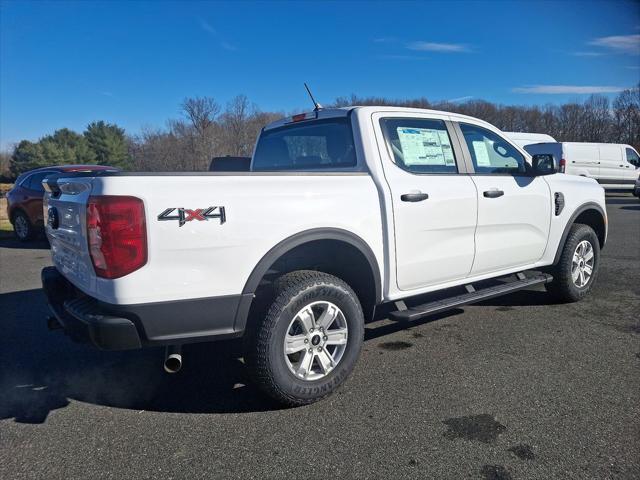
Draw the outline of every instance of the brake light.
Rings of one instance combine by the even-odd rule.
[[[89,198],[87,209],[87,234],[89,250],[96,276],[111,279],[122,277],[138,269],[147,263],[147,244],[144,205],[141,199],[129,196],[97,196]]]
[[[562,158],[559,165],[560,173],[565,173],[566,167],[566,160],[563,158]]]

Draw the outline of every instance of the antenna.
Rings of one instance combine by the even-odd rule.
[[[316,112],[322,109],[324,107],[317,102],[316,101],[308,86],[305,81],[304,85],[314,105],[314,111],[316,111]]]

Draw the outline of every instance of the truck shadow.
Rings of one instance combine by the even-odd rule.
[[[162,370],[163,350],[158,348],[123,352],[101,352],[90,346],[75,344],[62,333],[48,331],[44,320],[47,313],[43,292],[39,289],[0,294],[0,310],[3,314],[3,334],[0,338],[0,419],[13,419],[17,422],[37,424],[45,422],[50,412],[67,407],[71,400],[112,407],[143,411],[193,413],[236,413],[274,410],[280,408],[247,383],[245,365],[234,356],[231,346],[223,343],[201,344],[186,346],[183,352],[185,363],[182,371],[171,376]]]
[[[75,344],[59,331],[51,332],[47,329],[45,319],[48,314],[42,289],[23,291],[0,294],[0,310],[3,314],[3,334],[0,338],[0,419],[10,419],[22,423],[38,424],[46,422],[49,413],[67,407],[72,400],[110,407],[141,411],[184,413],[240,413],[276,410],[281,408],[250,385],[245,364],[238,357],[238,344],[218,343],[186,345],[183,350],[184,367],[178,374],[169,375],[162,370],[163,352],[161,348],[119,352],[101,352],[90,346]],[[408,328],[459,314],[461,310],[457,309],[410,323],[382,322],[380,326],[366,325],[365,342]],[[487,304],[498,305],[539,304],[538,292],[523,291]],[[377,311],[376,320],[385,320],[393,306],[385,305]]]
[[[559,303],[544,290],[519,290],[506,295],[483,301],[475,304],[481,306],[509,307],[514,306],[536,306],[555,305]]]
[[[27,250],[31,249],[36,250],[48,250],[50,246],[47,239],[43,236],[40,236],[30,241],[26,242],[21,242],[12,236],[10,237],[0,238],[0,248],[20,249]]]

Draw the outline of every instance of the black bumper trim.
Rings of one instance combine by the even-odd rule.
[[[75,341],[83,343],[91,343],[100,349],[109,350],[118,350],[140,348],[141,342],[136,328],[132,321],[127,319],[103,314],[98,309],[95,300],[90,297],[83,296],[53,267],[45,267],[41,273],[42,283],[50,309],[59,323],[67,334]]]
[[[95,300],[89,297],[85,297],[69,301],[65,301],[63,305],[66,312],[73,317],[79,322],[87,324],[89,338],[93,344],[103,349],[116,349],[120,350],[141,348],[142,344],[136,328],[134,324],[131,320],[115,316],[107,315],[101,313]]]
[[[92,343],[99,348],[107,350],[133,349],[148,346],[182,344],[240,337],[243,333],[245,324],[244,319],[253,296],[249,294],[213,297],[196,299],[129,305],[116,305],[103,302],[86,295],[73,286],[55,267],[46,267],[42,272],[42,283],[51,310],[66,332],[76,341]]]

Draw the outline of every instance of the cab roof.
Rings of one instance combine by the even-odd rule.
[[[437,110],[414,108],[390,106],[348,106],[350,107],[329,108],[306,112],[282,118],[265,126],[263,130],[267,130],[298,122],[320,119],[345,117],[354,112],[366,115],[379,112],[380,113],[390,112],[422,114],[445,115],[450,117],[456,121],[470,121],[474,123],[496,128],[490,124],[477,118],[451,112]]]

